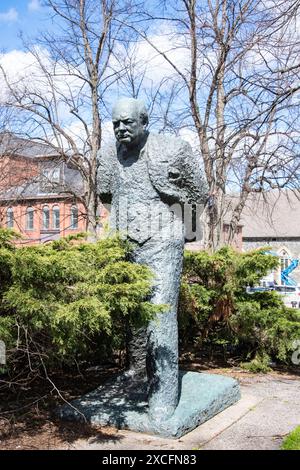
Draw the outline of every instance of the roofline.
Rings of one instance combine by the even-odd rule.
[[[71,195],[65,195],[53,194],[51,195],[30,196],[25,196],[18,198],[0,198],[0,205],[7,203],[20,203],[28,201],[40,200],[59,199],[61,200],[66,199],[80,199],[80,196]]]
[[[15,152],[8,152],[10,151],[6,152],[0,153],[0,156],[5,157],[14,158],[27,159],[32,160],[50,158],[61,157],[61,154],[59,153],[55,153],[46,155],[42,154],[30,156],[29,155],[25,155]]]
[[[300,234],[298,235],[271,235],[270,234],[263,236],[264,235],[254,236],[242,236],[242,241],[245,242],[261,242],[266,241],[264,242],[280,241],[287,240],[285,241],[292,240],[299,240],[300,238]]]
[[[5,152],[0,153],[1,156],[13,156],[13,155],[22,157],[27,158],[32,158],[47,157],[58,156],[62,155],[59,152],[55,153],[50,144],[45,142],[41,139],[36,138],[22,137],[17,134],[13,132],[8,131],[0,132],[0,143],[1,141],[1,136],[3,140],[7,137],[15,140],[15,151],[13,147],[10,150],[8,149],[7,153]],[[20,151],[20,146],[18,146],[18,142],[20,143],[22,142],[27,144],[31,144],[33,146],[37,146],[44,147],[46,151],[53,150],[53,154],[45,155],[41,154],[37,155],[34,155],[31,157],[17,152]]]

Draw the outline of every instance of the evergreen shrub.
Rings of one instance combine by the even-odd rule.
[[[221,348],[226,352],[239,354],[243,358],[249,359],[251,363],[244,365],[252,370],[266,371],[271,360],[281,361],[288,363],[292,355],[294,340],[300,339],[300,310],[285,307],[279,294],[274,291],[248,293],[246,287],[257,285],[262,278],[277,266],[278,262],[277,258],[267,253],[265,248],[243,253],[239,253],[228,247],[224,247],[212,255],[204,251],[185,253],[184,271],[181,289],[181,298],[179,308],[179,321],[180,333],[183,349],[190,342],[197,343],[201,349],[206,347],[210,350]]]
[[[1,278],[0,303],[0,337],[6,344],[8,353],[7,364],[7,373],[13,375],[23,368],[33,371],[71,364],[87,358],[102,359],[109,357],[114,351],[125,347],[126,332],[129,325],[141,325],[148,321],[160,309],[151,304],[147,299],[151,291],[152,275],[148,268],[129,262],[131,246],[117,237],[104,239],[92,244],[85,241],[82,234],[41,245],[15,248],[13,242],[14,235],[11,231],[0,229],[0,273]]]

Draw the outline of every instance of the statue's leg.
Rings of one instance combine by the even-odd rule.
[[[146,361],[147,353],[147,338],[148,334],[147,330],[147,326],[137,327],[132,326],[128,326],[127,335],[127,368],[126,375],[133,378],[138,380],[142,379],[147,379]],[[139,249],[139,245],[136,245],[136,250],[134,250],[131,256],[131,261],[136,263],[145,264],[143,253],[143,249]]]
[[[130,327],[128,330],[127,336],[128,352],[127,350],[128,358],[128,364],[127,375],[132,377],[138,380],[141,379],[146,379],[147,375],[146,367],[147,345],[147,327]]]
[[[154,320],[149,323],[148,328],[147,361],[147,371],[149,383],[149,413],[152,419],[158,420],[164,420],[172,415],[178,403],[178,336],[177,309],[182,267],[183,240],[174,240],[169,241],[165,240],[159,244],[155,239],[148,242],[136,252],[136,262],[147,264],[155,274],[155,284],[154,291],[151,301],[156,304],[162,304],[166,305],[165,311],[157,315]]]

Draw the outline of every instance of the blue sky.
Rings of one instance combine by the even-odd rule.
[[[44,9],[40,6],[41,2],[40,0],[0,0],[0,52],[9,51],[22,48],[22,42],[19,38],[19,32],[22,31],[27,35],[34,36],[38,34],[39,30],[45,29],[45,23],[47,23],[47,18]]]

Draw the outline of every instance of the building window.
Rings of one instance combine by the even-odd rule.
[[[50,227],[50,211],[48,206],[45,206],[43,209],[43,229],[44,229],[48,230]]]
[[[13,228],[14,226],[14,215],[13,210],[12,208],[8,208],[7,211],[6,216],[7,214],[6,220],[6,224],[7,228]]]
[[[281,265],[281,271],[283,271],[288,268],[288,267],[290,263],[290,259],[288,258],[282,258],[280,259]]]
[[[34,209],[32,207],[28,207],[26,211],[26,230],[33,230],[34,228]]]
[[[287,250],[282,250],[280,254],[281,272],[285,270],[290,264],[291,263],[291,259],[289,255],[286,251]]]
[[[52,225],[53,229],[58,230],[60,229],[60,210],[59,206],[53,206],[52,211]]]
[[[44,178],[45,181],[49,183],[59,183],[60,179],[60,169],[58,168],[50,169],[44,169],[42,170],[42,174]]]
[[[78,210],[77,206],[72,206],[71,209],[71,229],[77,229],[78,227]]]
[[[50,168],[46,169],[42,169],[41,172],[40,187],[40,191],[42,194],[51,192],[49,193],[57,192],[57,189],[60,182],[61,174],[60,169],[58,168]]]

